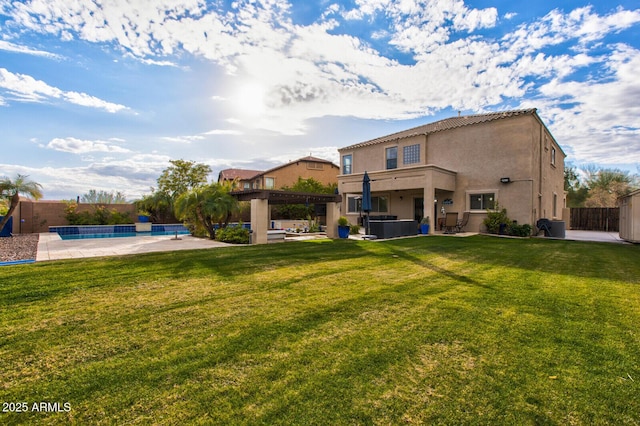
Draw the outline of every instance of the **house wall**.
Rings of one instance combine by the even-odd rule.
[[[21,200],[13,215],[14,219],[13,232],[15,234],[41,233],[49,231],[49,226],[63,226],[68,225],[65,215],[66,202],[60,201],[41,201]],[[112,204],[106,206],[110,210],[116,210],[122,213],[129,213],[133,224],[137,219],[137,211],[134,204]],[[93,211],[93,204],[78,204],[77,212],[89,211]]]
[[[470,194],[493,193],[500,206],[507,209],[508,216],[519,223],[534,225],[540,217],[561,220],[565,203],[564,182],[564,154],[536,114],[527,114],[445,130],[438,132],[340,150],[341,158],[345,155],[352,155],[352,174],[358,176],[366,170],[370,176],[382,171],[399,179],[389,179],[384,187],[372,182],[372,192],[375,197],[377,191],[387,191],[393,214],[403,218],[413,218],[413,199],[417,196],[415,190],[422,188],[425,202],[425,216],[430,216],[434,225],[442,207],[448,212],[458,212],[461,218],[463,211],[470,211]],[[421,174],[420,167],[436,166],[455,174],[454,188],[450,188],[437,180],[447,178],[447,173]],[[403,147],[416,144],[420,146],[420,164],[404,165]],[[475,231],[482,230],[482,222],[486,216],[486,210],[474,210],[471,215],[466,229]],[[386,170],[385,148],[398,146],[397,169]],[[354,179],[348,175],[340,175],[340,191],[362,192],[349,183]],[[438,200],[438,215],[434,215],[431,197]],[[408,171],[416,172],[414,178],[398,178]],[[511,183],[501,183],[500,178],[510,177]],[[450,199],[452,204],[442,205],[443,199]],[[551,161],[551,155],[555,148],[555,165]],[[347,212],[343,202],[343,215]],[[556,206],[554,211],[554,194]]]
[[[280,189],[284,187],[290,187],[297,183],[298,178],[307,179],[312,178],[324,185],[337,184],[337,176],[339,173],[339,168],[335,165],[330,163],[322,162],[297,161],[288,164],[282,167],[265,172],[261,177],[261,185],[259,189],[266,189],[265,182],[265,178],[274,178],[274,189]]]

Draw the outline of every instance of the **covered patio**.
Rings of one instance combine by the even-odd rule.
[[[326,221],[327,225],[326,229],[327,237],[332,238],[337,238],[337,221],[340,215],[339,203],[343,200],[340,195],[328,194],[306,193],[275,190],[249,190],[245,191],[236,191],[229,193],[240,201],[251,201],[251,216],[252,244],[266,244],[268,241],[268,234],[270,219],[270,205],[293,204],[322,204],[326,205]]]
[[[453,199],[457,173],[434,165],[428,165],[373,172],[369,172],[373,208],[370,214],[373,217],[390,217],[400,220],[415,220],[419,222],[424,217],[430,217],[432,228],[436,226],[440,211],[440,207],[444,201]],[[350,175],[341,175],[340,180],[340,193],[343,198],[343,209],[342,213],[348,217],[352,224],[360,221],[361,212],[358,203],[362,196],[362,185],[364,173],[355,173]],[[447,210],[458,208],[461,213],[463,206],[457,206],[447,205]]]

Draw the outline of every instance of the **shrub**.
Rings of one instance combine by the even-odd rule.
[[[355,235],[359,234],[360,228],[360,226],[358,225],[351,225],[350,228],[350,233],[351,235]]]
[[[489,233],[497,234],[500,229],[500,225],[508,224],[512,221],[508,218],[506,209],[499,209],[499,206],[496,206],[496,211],[487,211],[487,218],[484,219],[483,223],[486,227]]]
[[[249,244],[249,230],[245,228],[240,224],[237,226],[229,226],[216,230],[216,240],[223,242],[237,244]]]
[[[129,224],[133,222],[128,213],[121,213],[115,209],[109,210],[104,206],[96,205],[93,206],[93,212],[87,211],[77,212],[78,204],[74,202],[68,202],[65,208],[65,217],[70,225],[106,225]]]
[[[521,237],[529,237],[531,234],[532,229],[531,225],[528,224],[520,225],[514,223],[509,226],[508,231],[509,235]]]

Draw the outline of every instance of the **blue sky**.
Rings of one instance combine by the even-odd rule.
[[[311,154],[338,163],[338,148],[455,115],[535,107],[574,165],[592,164],[640,172],[640,8],[637,1],[607,1],[519,2],[496,0],[369,0],[298,2],[279,0],[111,0],[93,1],[37,0],[19,2],[0,0],[0,177],[24,173],[43,185],[45,199],[70,199],[94,189],[123,192],[132,200],[148,192],[171,159],[195,160],[212,166],[212,181],[223,168],[264,169]]]

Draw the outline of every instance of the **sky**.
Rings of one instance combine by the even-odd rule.
[[[553,1],[519,2],[499,0],[332,0],[306,1],[266,0],[209,1],[197,0],[0,0],[0,177],[14,177],[18,172],[43,185],[44,199],[71,199],[93,190],[122,191],[130,201],[150,193],[162,171],[178,158],[211,165],[213,182],[222,168],[266,169],[309,155],[340,163],[336,149],[452,116],[534,107],[574,166],[594,165],[640,173],[640,3],[636,0]]]

